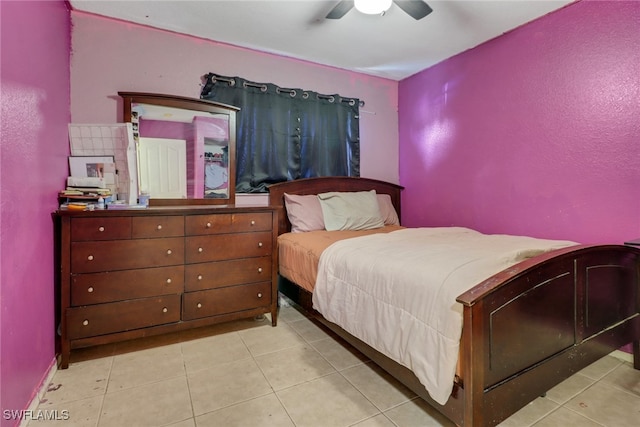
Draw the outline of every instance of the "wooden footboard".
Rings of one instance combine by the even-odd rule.
[[[585,246],[562,249],[523,262],[490,278],[459,297],[458,301],[464,305],[463,343],[465,350],[463,357],[464,425],[495,425],[546,391],[593,362],[626,344],[640,340],[640,303],[638,285],[640,251],[629,247],[612,245],[608,246]],[[636,350],[635,363],[637,367],[640,356]]]

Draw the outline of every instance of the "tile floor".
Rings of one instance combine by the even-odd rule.
[[[369,362],[360,354],[332,336],[293,307],[282,307],[277,328],[272,328],[269,319],[261,322],[250,319],[198,330],[74,351],[69,369],[56,371],[37,409],[52,411],[68,411],[69,419],[64,421],[29,421],[29,427],[53,424],[66,426],[166,426],[181,427],[196,426],[359,427],[447,426],[451,425],[410,392]],[[640,371],[633,370],[630,364],[608,355],[567,380],[511,417],[501,425],[507,427],[542,426],[640,426]]]

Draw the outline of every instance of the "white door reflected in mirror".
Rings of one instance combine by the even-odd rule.
[[[155,138],[140,137],[138,145],[138,160],[139,190],[143,192],[148,192],[152,198],[181,199],[187,198],[186,148],[186,140],[177,139]]]

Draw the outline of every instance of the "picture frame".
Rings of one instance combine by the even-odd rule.
[[[95,178],[104,178],[108,181],[116,174],[114,156],[69,156],[69,160],[70,176],[74,177]]]

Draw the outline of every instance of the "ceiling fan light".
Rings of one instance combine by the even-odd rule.
[[[390,8],[392,4],[392,0],[355,0],[354,3],[356,9],[361,12],[367,14],[381,14],[385,12]]]

